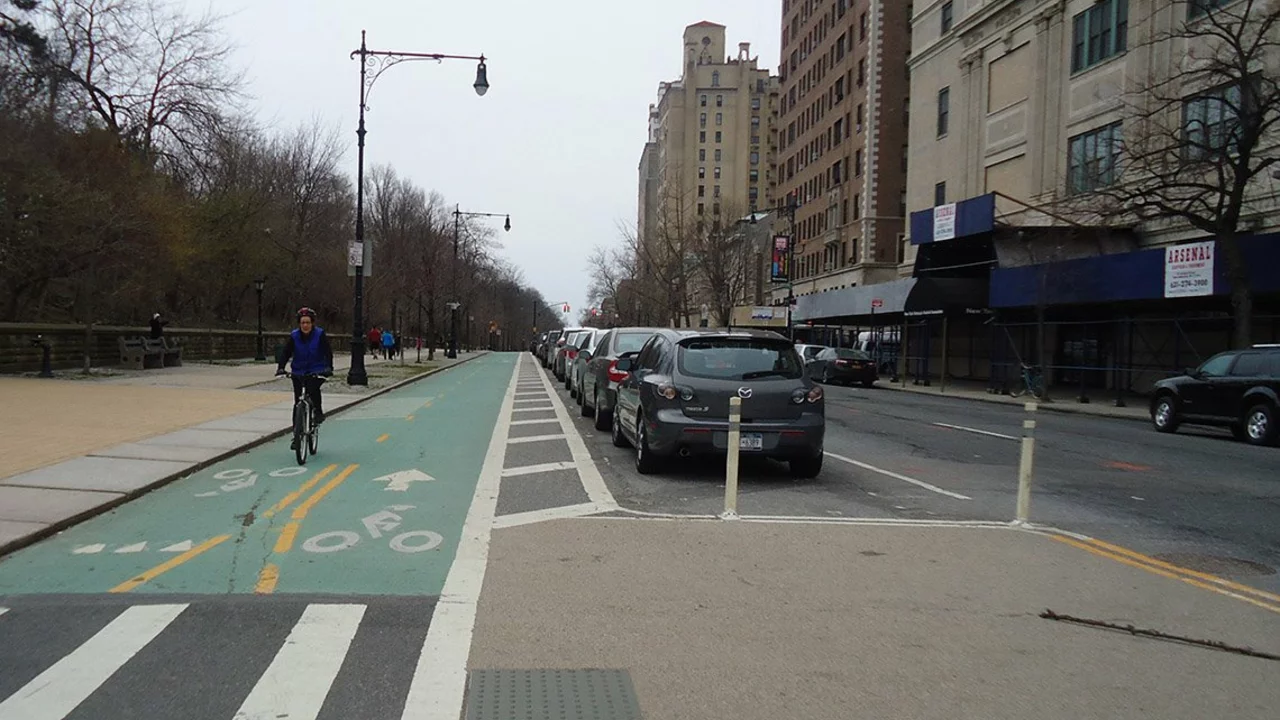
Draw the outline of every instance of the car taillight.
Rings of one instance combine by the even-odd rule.
[[[628,375],[628,373],[617,370],[617,360],[612,360],[607,370],[607,374],[609,381],[619,383],[625,380]]]
[[[576,350],[567,350],[566,355],[567,359],[572,360],[576,360],[578,354]]]

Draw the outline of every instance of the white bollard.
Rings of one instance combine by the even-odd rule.
[[[736,396],[729,399],[729,425],[727,446],[725,508],[720,517],[727,520],[738,519],[737,502],[740,446],[741,398]]]
[[[1024,406],[1028,416],[1023,422],[1023,434],[1021,442],[1021,453],[1019,471],[1019,481],[1015,524],[1027,524],[1029,520],[1029,514],[1031,498],[1031,488],[1033,473],[1034,437],[1036,422],[1034,417],[1039,405],[1034,402],[1028,402]]]

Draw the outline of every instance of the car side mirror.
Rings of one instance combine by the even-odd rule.
[[[633,371],[634,364],[632,358],[628,357],[621,357],[616,360],[615,368],[618,372],[629,373]]]
[[[1196,368],[1186,368],[1184,374],[1195,379],[1201,379],[1204,375]]]

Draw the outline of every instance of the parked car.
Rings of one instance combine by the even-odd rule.
[[[546,339],[539,349],[539,358],[544,368],[550,368],[554,350],[564,331],[563,329],[549,330]]]
[[[593,416],[595,429],[603,431],[609,430],[619,382],[624,378],[626,374],[616,369],[616,361],[621,357],[635,357],[645,344],[660,329],[651,327],[624,327],[609,330],[597,341],[597,345],[586,365],[580,384],[579,396],[582,416]]]
[[[628,374],[619,385],[612,423],[612,441],[617,447],[634,446],[636,470],[645,475],[656,471],[665,457],[727,453],[729,398],[742,397],[741,452],[789,462],[793,476],[815,478],[822,468],[825,421],[823,389],[807,377],[800,356],[787,338],[771,331],[751,330],[661,329],[646,343],[637,356],[617,359],[615,368]]]
[[[584,331],[576,338],[577,348],[567,360],[568,367],[566,373],[565,384],[572,398],[578,399],[581,376],[598,340],[603,334],[605,330],[597,329],[589,329]],[[581,405],[580,399],[577,404]]]
[[[586,328],[577,327],[573,328],[566,328],[561,336],[557,341],[557,346],[553,351],[551,369],[555,377],[562,382],[565,380],[566,358],[571,349],[576,355],[576,342],[578,337]]]
[[[830,348],[828,346],[812,344],[796,343],[795,348],[804,363],[808,363],[817,357],[818,354]]]
[[[541,333],[537,334],[530,340],[529,350],[536,358],[538,351],[538,349],[545,341],[547,333],[545,331]]]
[[[1276,419],[1280,405],[1280,345],[1256,345],[1249,349],[1223,352],[1210,358],[1197,368],[1182,375],[1158,381],[1155,385],[1150,406],[1152,421],[1156,431],[1173,433],[1184,423],[1229,427],[1236,438],[1257,445],[1275,445],[1280,434]]]
[[[874,360],[864,351],[841,348],[826,348],[807,364],[809,376],[824,384],[835,383],[848,384],[859,383],[866,387],[872,387],[878,378],[878,371]]]

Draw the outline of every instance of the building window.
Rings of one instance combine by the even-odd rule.
[[[857,85],[860,87],[864,86],[866,74],[866,59],[860,59],[859,61],[857,75]]]
[[[937,135],[939,138],[947,135],[949,128],[949,87],[941,89],[938,93],[937,106]]]
[[[760,135],[751,135],[751,145],[760,145]]]
[[[722,107],[724,103],[724,95],[716,95],[716,107]]]
[[[834,89],[836,102],[841,102],[845,96],[845,78],[843,75],[836,80]]]
[[[865,115],[864,110],[864,104],[858,104],[856,111],[856,122],[857,130],[860,134],[863,131]]]
[[[855,193],[853,201],[853,219],[857,220],[861,219],[861,214],[862,210],[861,206],[860,193]]]
[[[942,5],[940,14],[941,18],[941,33],[945,34],[950,31],[953,25],[953,3],[949,1]]]
[[[1127,47],[1128,9],[1128,0],[1099,0],[1089,9],[1076,15],[1073,20],[1072,72],[1078,72],[1102,62],[1125,51]]]
[[[721,126],[723,123],[723,113],[717,112],[715,118],[715,122],[717,126]]]
[[[720,179],[722,175],[721,167],[717,166],[713,170],[713,175],[715,179]]]
[[[708,102],[708,97],[705,93],[700,96],[700,107],[706,107]]]
[[[706,150],[707,149],[703,148],[699,150],[699,162],[705,162],[706,158]]]
[[[705,179],[706,171],[706,167],[698,167],[698,175],[699,179]]]
[[[904,144],[902,148],[901,163],[901,169],[904,173],[908,171],[909,163],[909,146]]]
[[[837,0],[837,17],[842,18],[847,10],[848,6],[848,0]]]
[[[721,205],[717,202],[713,204],[713,215],[719,216],[721,212]]]
[[[935,207],[947,204],[946,203],[946,182],[944,181],[935,184],[934,193],[934,200],[933,204]]]
[[[712,87],[720,87],[720,73],[717,71],[713,71],[712,76]]]
[[[722,159],[722,150],[717,148],[714,152],[714,158],[716,162],[720,162]]]
[[[759,194],[758,192],[758,188],[752,186],[749,190],[749,199],[753,205],[753,211],[754,209],[754,204],[758,199]]]
[[[764,93],[766,90],[766,83],[764,79],[757,79],[757,93]]]
[[[863,172],[863,149],[858,149],[855,153],[855,157],[854,161],[855,165],[855,175],[862,176]]]
[[[842,140],[844,129],[844,119],[840,118],[835,121],[834,126],[834,139],[833,144],[836,145],[840,144]]]
[[[705,128],[707,123],[707,113],[700,113],[700,127]]]
[[[705,143],[706,141],[706,132],[704,131],[700,131],[699,134],[699,142],[701,143]]]
[[[719,144],[720,143],[722,142],[722,132],[720,131],[716,131],[715,134],[715,143]]]
[[[867,38],[868,32],[868,17],[866,12],[864,12],[860,15],[859,22],[859,40],[864,42]]]
[[[1221,88],[1185,101],[1183,107],[1183,143],[1185,160],[1194,162],[1222,156],[1238,142],[1239,122],[1238,110],[1242,102],[1240,86],[1234,85]]]
[[[715,198],[719,198],[721,195],[721,185],[715,185],[713,194]]]
[[[754,169],[749,172],[749,179],[751,183],[757,183],[759,178],[759,171]]]
[[[759,152],[750,152],[750,164],[754,166],[759,165]]]
[[[753,97],[751,100],[751,110],[759,110],[761,107],[761,101],[759,97]]]
[[[705,185],[699,185],[698,187],[697,196],[700,198],[705,197]]]
[[[1069,165],[1068,190],[1071,194],[1088,192],[1113,184],[1116,180],[1121,149],[1122,124],[1118,122],[1072,137],[1069,141]]]
[[[755,128],[757,132],[760,124],[760,116],[752,116],[751,120],[751,124],[753,128]]]
[[[1223,6],[1233,0],[1191,0],[1188,4],[1188,20],[1207,15],[1209,11]]]
[[[837,186],[842,183],[841,166],[841,161],[837,160],[832,166],[831,171],[832,185]]]
[[[845,49],[846,35],[842,34],[837,40],[835,48],[836,53],[835,60],[837,62],[841,61],[845,55]]]

